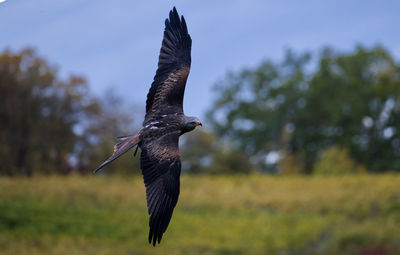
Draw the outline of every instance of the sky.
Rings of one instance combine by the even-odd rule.
[[[184,110],[187,115],[203,117],[206,110],[210,108],[214,98],[213,87],[217,81],[223,79],[228,71],[238,71],[242,69],[255,67],[265,59],[281,60],[286,49],[292,49],[296,52],[310,51],[317,54],[324,46],[330,46],[340,51],[351,51],[358,43],[368,47],[384,45],[398,61],[400,57],[400,34],[398,28],[400,24],[400,1],[346,1],[342,0],[330,1],[265,1],[260,0],[202,1],[141,1],[123,0],[119,1],[63,0],[7,0],[0,3],[0,51],[7,49],[18,51],[26,47],[33,47],[39,55],[58,67],[60,76],[65,78],[72,74],[76,74],[86,77],[93,93],[100,96],[111,90],[123,97],[125,101],[138,107],[137,111],[144,112],[146,96],[156,70],[164,27],[164,22],[173,6],[185,17],[192,40],[192,64],[184,99]]]

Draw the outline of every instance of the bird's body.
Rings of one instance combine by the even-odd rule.
[[[150,217],[149,224],[150,228],[149,235],[149,242],[155,244],[160,241],[169,223],[179,195],[181,164],[179,152],[179,137],[183,134],[192,130],[201,123],[197,118],[185,116],[183,112],[183,97],[187,78],[190,70],[191,58],[191,41],[183,15],[180,19],[174,7],[165,23],[164,36],[160,53],[157,71],[147,97],[146,106],[146,113],[142,128],[136,135],[119,137],[120,142],[115,145],[113,155],[97,168],[96,172],[132,148],[136,145],[141,149],[140,162],[145,185],[148,210]]]

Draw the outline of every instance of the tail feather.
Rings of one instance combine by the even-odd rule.
[[[119,136],[115,138],[122,141],[125,140],[134,136],[135,135],[128,135],[126,136]]]
[[[113,161],[133,147],[139,143],[139,136],[137,133],[136,135],[126,136],[121,136],[116,138],[120,140],[120,142],[115,145],[113,154],[104,162],[98,167],[94,170],[94,173],[96,173],[105,166]]]

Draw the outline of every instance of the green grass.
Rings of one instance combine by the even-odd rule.
[[[124,178],[99,176],[84,177],[74,176],[66,177],[0,178],[0,254],[207,254],[400,254],[400,175],[368,175],[324,178],[320,177],[272,177],[260,175],[245,176],[182,176],[181,195],[169,227],[160,245],[154,248],[147,243],[148,223],[144,186],[141,177]]]

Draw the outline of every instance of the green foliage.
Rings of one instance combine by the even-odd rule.
[[[400,69],[388,52],[379,47],[369,50],[359,47],[352,55],[336,54],[330,50],[325,50],[319,62],[319,67],[309,84],[309,89],[305,99],[306,104],[303,111],[300,111],[294,122],[297,128],[301,123],[307,127],[294,132],[293,144],[297,148],[313,148],[308,154],[308,161],[314,162],[319,152],[317,148],[327,148],[333,145],[337,145],[350,150],[350,154],[354,159],[368,167],[370,171],[380,172],[393,169],[400,169],[399,157],[400,153],[400,123],[398,118],[400,111]]]
[[[254,168],[246,154],[238,150],[235,150],[231,144],[227,142],[224,142],[219,139],[212,133],[199,129],[194,132],[185,135],[182,139],[181,152],[182,156],[183,172],[187,173],[202,174],[208,173],[209,174],[243,173],[250,173],[254,171]]]
[[[364,165],[369,171],[380,172],[400,169],[400,105],[400,66],[385,49],[378,47],[367,49],[358,46],[352,53],[338,53],[330,49],[325,49],[322,54],[312,59],[309,53],[297,55],[289,50],[281,63],[266,61],[253,70],[247,69],[237,73],[231,73],[216,86],[217,97],[212,108],[208,113],[209,121],[216,132],[193,132],[184,137],[181,149],[184,173],[248,173],[256,171],[287,173],[310,173],[312,169],[320,169],[314,164],[322,164],[319,156],[334,146],[346,149],[347,160],[355,165]],[[33,50],[28,49],[15,53],[6,50],[0,56],[0,156],[2,160],[0,175],[23,175],[78,172],[85,173],[92,170],[112,153],[116,136],[134,134],[139,125],[134,126],[133,107],[127,108],[123,101],[110,90],[101,98],[92,97],[85,79],[74,75],[64,81],[58,77],[57,70],[37,55]],[[104,170],[108,173],[139,173],[139,161],[127,154]],[[272,162],[266,156],[273,152],[280,156]],[[350,167],[346,164],[334,172]],[[341,157],[339,152],[335,157]]]
[[[278,170],[280,174],[288,175],[293,174],[298,174],[302,173],[303,168],[301,160],[299,160],[296,156],[291,153],[288,153],[285,155],[279,160],[278,165]]]
[[[293,155],[302,162],[303,172],[310,171],[321,152],[334,145],[348,149],[351,157],[366,166],[371,171],[379,172],[396,169],[400,169],[400,118],[395,117],[400,115],[400,67],[385,49],[379,47],[368,49],[357,47],[352,53],[338,53],[328,48],[315,60],[317,66],[312,68],[310,54],[297,55],[290,51],[287,52],[286,57],[280,64],[266,61],[256,68],[228,74],[226,79],[216,85],[217,97],[208,115],[211,123],[219,136],[235,141],[234,145],[243,150],[257,162],[260,170],[268,169],[265,156],[272,151],[279,151],[286,155]]]
[[[336,146],[332,146],[323,152],[322,156],[319,158],[315,164],[313,173],[317,174],[326,175],[342,175],[351,174],[362,173],[366,171],[364,167],[358,164],[350,157],[348,149],[343,149]]]
[[[387,254],[398,254],[400,250],[399,236],[400,232],[400,191],[398,187],[399,175],[369,175],[334,177],[330,178],[295,176],[283,177],[271,177],[259,175],[211,176],[192,176],[184,175],[181,184],[181,195],[170,224],[161,244],[155,248],[147,244],[148,222],[144,187],[142,178],[132,177],[82,177],[76,176],[62,177],[4,178],[0,179],[0,238],[1,254],[209,254]]]

